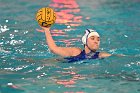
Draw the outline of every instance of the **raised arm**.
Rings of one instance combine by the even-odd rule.
[[[80,54],[81,50],[80,48],[72,47],[67,48],[69,47],[58,47],[55,43],[52,37],[50,30],[50,28],[48,28],[42,27],[43,31],[44,30],[46,38],[46,41],[51,52],[52,52],[61,56],[75,56],[79,54]],[[38,29],[38,31],[39,31],[39,30]]]

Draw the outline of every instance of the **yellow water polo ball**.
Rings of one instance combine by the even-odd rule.
[[[56,17],[55,11],[51,8],[47,7],[45,7],[40,9],[39,9],[36,14],[36,19],[39,25],[45,27],[49,27],[53,25],[55,23]]]

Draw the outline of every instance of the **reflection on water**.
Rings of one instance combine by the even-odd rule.
[[[76,0],[52,0],[52,4],[51,2],[50,6],[55,8],[56,10],[57,17],[56,22],[56,23],[68,25],[73,26],[79,26],[82,21],[82,16],[74,15],[77,14],[81,11],[80,10],[79,6],[76,2]]]
[[[79,5],[77,4],[76,0],[52,0],[52,4],[51,2],[50,7],[53,7],[55,9],[57,17],[56,22],[58,24],[61,26],[61,25],[65,25],[68,27],[63,30],[57,30],[57,28],[53,30],[52,31],[52,36],[64,36],[69,37],[66,32],[68,31],[72,31],[72,28],[70,27],[73,27],[81,25],[82,20],[82,16],[78,15],[78,14],[80,11]],[[65,44],[66,46],[67,47],[73,45],[74,42],[79,41],[80,41],[80,39],[76,37],[76,38],[71,39],[67,39],[67,41],[65,38],[60,40],[57,40],[57,42],[61,42]]]
[[[52,36],[67,36],[66,33],[61,30],[52,30],[51,32]]]
[[[85,79],[85,77],[81,75],[76,73],[77,72],[71,71],[63,71],[58,73],[62,74],[61,75],[65,77],[66,76],[71,76],[71,78],[69,79],[57,79],[56,83],[59,84],[64,85],[66,87],[75,87],[75,85],[73,84],[75,84],[77,80],[84,79]],[[58,71],[57,70],[57,72],[58,72]]]
[[[80,38],[74,38],[72,39],[67,40],[63,39],[58,41],[61,42],[62,42],[66,44],[66,47],[73,46],[75,45],[73,43],[81,40],[78,39]]]

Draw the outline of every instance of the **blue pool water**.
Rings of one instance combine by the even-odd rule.
[[[140,0],[11,0],[0,0],[0,93],[139,93],[140,91]],[[77,62],[71,63],[63,62],[58,55],[56,55],[50,52],[47,45],[45,41],[45,37],[44,33],[38,32],[35,29],[39,27],[35,19],[35,15],[37,10],[43,7],[49,7],[47,6],[54,8],[57,14],[57,18],[56,22],[51,29],[52,35],[55,41],[58,46],[68,47],[72,47],[76,46],[83,49],[81,38],[86,28],[91,28],[95,30],[100,33],[101,37],[101,43],[99,51],[105,51],[112,54],[121,54],[130,55],[127,57],[117,57],[113,56],[108,58],[103,59],[91,60],[85,60]],[[55,59],[59,59],[59,61]]]

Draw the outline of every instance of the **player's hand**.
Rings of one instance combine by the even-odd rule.
[[[50,27],[45,27],[39,26],[43,29],[35,29],[39,32],[43,32],[51,30],[50,29]]]

